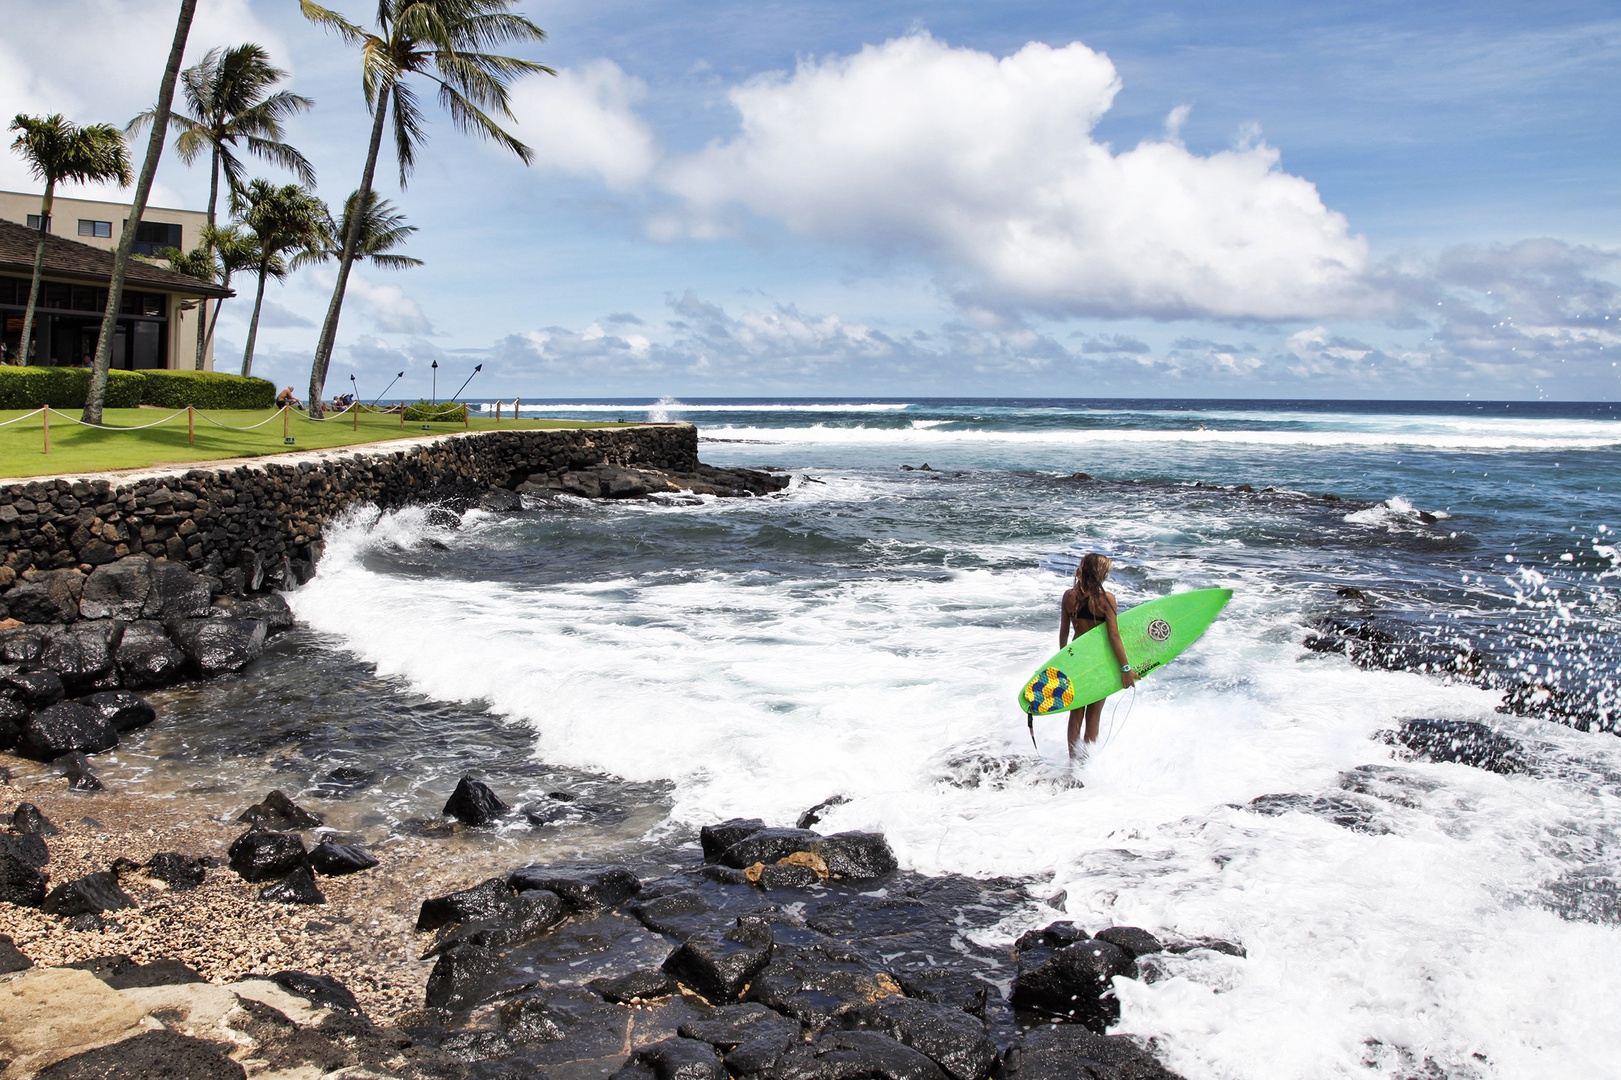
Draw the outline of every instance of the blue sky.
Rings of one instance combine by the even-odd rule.
[[[1609,399],[1621,397],[1616,72],[1621,20],[1611,5],[1454,3],[1140,4],[807,2],[633,3],[520,3],[551,37],[525,54],[561,71],[517,88],[517,130],[538,152],[532,169],[458,133],[436,113],[421,167],[403,194],[388,169],[383,189],[421,230],[409,249],[427,265],[398,274],[365,271],[347,305],[330,390],[356,376],[365,392],[405,369],[404,392],[426,394],[433,359],[449,381],[484,362],[474,390],[511,396],[930,395],[1431,397]],[[128,119],[153,95],[173,2],[68,0],[18,11],[0,51],[0,113],[62,111],[81,121]],[[323,197],[334,203],[357,182],[367,122],[351,50],[300,19],[292,1],[203,0],[188,56],[249,39],[264,43],[317,105],[290,133],[318,167]],[[311,269],[272,289],[255,372],[303,387],[331,272]],[[201,206],[207,177],[167,156],[157,200]],[[85,30],[84,55],[119,55],[122,63],[61,66],[52,42],[69,20]],[[233,301],[222,320],[218,368],[234,369],[248,303]],[[0,187],[29,189],[17,162],[6,161]],[[331,4],[359,20],[369,5]]]

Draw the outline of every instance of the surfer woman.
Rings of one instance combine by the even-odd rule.
[[[1061,604],[1060,649],[1068,645],[1072,635],[1077,638],[1101,624],[1106,626],[1109,642],[1121,666],[1123,688],[1130,688],[1135,682],[1117,626],[1117,603],[1114,594],[1104,591],[1102,586],[1112,566],[1111,559],[1099,553],[1088,553],[1077,569],[1073,586],[1064,593]],[[1084,741],[1087,746],[1096,743],[1104,698],[1071,711],[1068,729],[1069,752],[1072,759],[1083,758],[1085,751],[1080,742],[1083,718],[1085,723]]]

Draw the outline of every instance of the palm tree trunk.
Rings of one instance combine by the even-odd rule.
[[[207,329],[207,339],[210,343],[213,338],[218,319],[223,305],[223,299],[216,301],[213,315],[208,322]],[[228,289],[230,280],[229,274],[225,274],[221,283],[223,288]]]
[[[381,144],[389,94],[386,88],[378,93],[373,129],[356,205],[356,212],[351,215],[345,235],[336,282],[313,361],[308,401],[309,414],[318,419],[322,414],[321,397],[330,362],[349,273],[354,260],[358,242],[361,216],[359,209],[365,206],[373,181]]]
[[[205,358],[208,340],[211,336],[212,328],[207,317],[208,313],[208,302],[206,298],[199,301],[197,337],[194,366],[199,372],[205,368]],[[219,147],[216,141],[212,149],[212,166],[210,191],[206,218],[209,231],[216,227],[216,214],[219,174]],[[211,257],[214,249],[210,233],[210,239],[206,246]],[[219,304],[215,302],[216,318]]]
[[[123,287],[138,225],[143,214],[168,131],[173,97],[187,38],[198,0],[181,0],[175,34],[163,76],[153,118],[153,126],[130,214],[124,224],[109,285],[107,305],[101,327],[82,421],[88,424],[101,424],[111,356],[111,346],[116,328]]]
[[[30,289],[27,301],[20,345],[21,355],[20,365],[27,365],[30,360],[30,348],[38,294],[41,285],[42,267],[50,216],[53,208],[55,178],[47,178],[41,211],[41,223],[37,242]]]
[[[241,374],[245,377],[250,375],[252,361],[255,345],[257,325],[260,317],[262,302],[265,290],[265,282],[268,275],[268,266],[262,262],[259,271],[255,302],[250,322]]]

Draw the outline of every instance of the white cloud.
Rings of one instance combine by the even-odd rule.
[[[535,166],[575,175],[598,176],[611,188],[621,191],[636,187],[649,175],[660,155],[650,127],[633,112],[633,106],[645,96],[646,85],[608,60],[596,60],[576,68],[560,70],[557,76],[533,75],[520,80],[512,90],[512,109],[518,120],[514,133],[535,151]]]
[[[1367,248],[1341,215],[1326,208],[1312,183],[1280,171],[1278,151],[1256,140],[1204,157],[1172,141],[1146,142],[1120,154],[1092,138],[1091,130],[1121,86],[1109,58],[1076,42],[1060,49],[1034,42],[1003,59],[916,33],[845,57],[803,62],[792,75],[762,76],[731,90],[742,123],[737,137],[670,164],[664,182],[689,205],[685,220],[658,222],[658,230],[711,236],[736,227],[739,209],[779,222],[797,233],[919,253],[936,265],[965,302],[1056,314],[1284,319],[1366,314],[1382,309],[1384,297],[1366,283]]]
[[[352,274],[347,285],[345,302],[359,301],[361,310],[370,317],[377,328],[384,332],[431,336],[434,332],[431,323],[418,303],[399,286],[391,283],[376,283],[359,274]]]

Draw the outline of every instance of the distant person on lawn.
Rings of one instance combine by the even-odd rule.
[[[302,408],[301,404],[296,397],[292,386],[288,386],[276,397],[276,404],[278,408],[290,407],[293,408]]]

